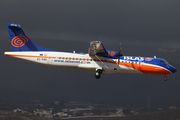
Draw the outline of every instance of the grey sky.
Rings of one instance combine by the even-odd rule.
[[[6,26],[6,23],[17,23],[21,25],[27,36],[40,46],[62,51],[69,51],[76,50],[79,52],[87,52],[90,41],[98,40],[102,41],[107,49],[118,50],[118,45],[120,41],[122,43],[123,51],[123,55],[150,56],[156,55],[167,60],[178,69],[180,66],[179,62],[180,42],[180,14],[180,1],[176,0],[154,0],[148,1],[140,0],[136,1],[132,0],[21,0],[15,1],[13,0],[1,1],[0,8],[1,23],[0,21],[1,55],[1,78],[3,86],[24,90],[36,92],[37,94],[45,92],[45,100],[50,98],[53,100],[59,99],[72,100],[113,101],[119,101],[123,104],[127,104],[127,100],[131,99],[135,101],[144,100],[149,96],[157,102],[171,97],[172,99],[167,99],[168,103],[175,103],[176,100],[180,100],[179,89],[178,73],[168,76],[168,81],[164,82],[162,76],[125,74],[119,74],[103,75],[101,80],[95,80],[94,75],[89,73],[78,71],[51,69],[24,61],[4,56],[3,51],[11,51],[11,47],[9,43],[9,38]],[[20,72],[21,77],[16,77]]]

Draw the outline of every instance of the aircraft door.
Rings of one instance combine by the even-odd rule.
[[[138,67],[140,67],[141,62],[139,60],[138,63]]]
[[[52,60],[53,60],[50,56],[47,61],[47,64],[52,64]]]
[[[139,69],[141,67],[142,63],[142,61],[138,61],[138,63]]]

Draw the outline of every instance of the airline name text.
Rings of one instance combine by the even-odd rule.
[[[124,60],[132,60],[139,61],[143,61],[145,59],[142,57],[132,57],[124,56]]]

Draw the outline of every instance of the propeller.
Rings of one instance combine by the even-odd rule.
[[[118,66],[119,64],[119,60],[121,56],[123,56],[121,53],[122,50],[121,43],[119,45],[119,49],[117,57],[118,57]]]

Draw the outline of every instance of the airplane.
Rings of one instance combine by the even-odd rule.
[[[11,52],[5,52],[4,55],[9,56],[17,58],[42,65],[47,67],[63,69],[81,70],[82,71],[93,73],[95,74],[95,78],[98,79],[101,77],[101,74],[122,73],[148,74],[157,75],[163,75],[166,82],[167,78],[167,75],[177,72],[176,68],[171,65],[164,59],[153,57],[143,57],[129,56],[125,56],[121,54],[122,49],[120,44],[119,50],[118,52],[110,50],[106,50],[101,41],[92,41],[90,44],[89,50],[87,54],[81,53],[76,53],[74,50],[71,54],[71,52],[60,52],[45,48],[39,46],[26,36],[22,28],[19,24],[11,23],[6,23],[10,39],[10,41],[13,51]]]

